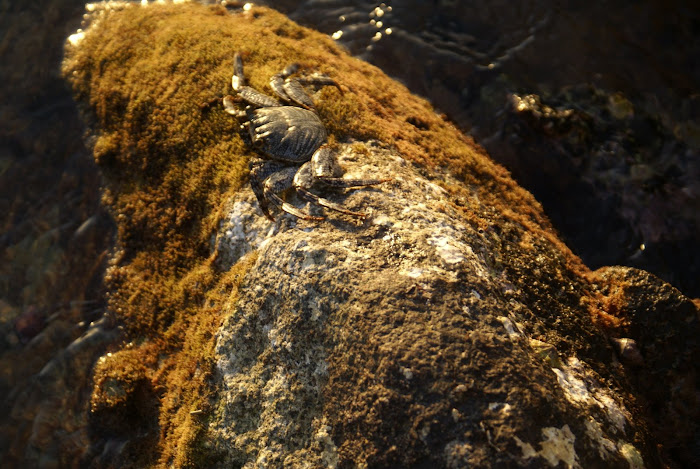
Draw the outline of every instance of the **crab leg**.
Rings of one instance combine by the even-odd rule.
[[[247,116],[246,112],[237,108],[235,105],[234,97],[229,95],[228,95],[223,98],[223,105],[226,112],[239,118],[243,118]]]
[[[297,168],[293,167],[287,167],[271,174],[263,181],[263,197],[285,212],[289,213],[299,218],[307,220],[319,221],[325,219],[322,217],[314,216],[304,212],[289,204],[280,198],[277,194],[286,190],[292,187],[295,173],[297,172]]]
[[[272,76],[269,82],[271,88],[279,98],[285,101],[294,103],[306,109],[313,110],[314,106],[313,101],[303,88],[298,79],[290,77],[299,69],[299,65],[295,63],[288,66],[282,71]]]
[[[340,85],[327,75],[319,73],[314,73],[308,76],[298,78],[298,81],[303,85],[328,86],[334,86],[342,93]]]
[[[301,166],[294,177],[293,185],[299,195],[316,204],[341,213],[361,218],[366,218],[367,214],[360,212],[351,211],[337,204],[310,192],[308,189],[314,184],[314,177],[312,173],[313,166],[313,162],[308,162]]]
[[[271,192],[270,193],[266,192],[265,194],[268,199],[279,208],[285,212],[293,215],[299,218],[312,221],[320,221],[324,220],[324,217],[314,216],[306,213],[298,209],[292,205],[285,202],[276,194]]]
[[[245,85],[245,78],[243,68],[243,64],[242,59],[239,53],[235,53],[234,58],[234,71],[232,77],[232,86],[233,90],[237,91]]]
[[[320,181],[329,186],[343,188],[370,186],[390,181],[390,178],[376,179],[348,179],[341,177],[342,170],[328,145],[322,145],[312,156],[310,163],[310,169],[312,172],[312,178]]]
[[[298,71],[299,65],[295,63],[286,67],[283,71],[272,76],[269,83],[270,86],[277,96],[282,100],[294,103],[304,108],[311,110],[315,109],[314,104],[312,99],[304,89],[302,85],[330,86],[329,85],[335,86],[340,90],[339,85],[328,76],[316,73],[307,77],[301,77],[295,78],[290,76]]]
[[[258,201],[261,210],[268,219],[274,222],[274,218],[269,212],[267,200],[265,198],[262,182],[271,172],[268,172],[261,160],[258,159],[251,161],[250,166],[251,171],[250,178],[251,187]]]
[[[391,181],[391,178],[379,179],[350,179],[334,177],[319,176],[318,180],[324,184],[329,186],[341,188],[346,188],[370,186],[379,184]]]
[[[249,104],[253,105],[253,106],[262,108],[265,107],[279,107],[283,105],[277,100],[258,91],[253,88],[246,86],[244,86],[237,90],[239,97]]]
[[[251,105],[258,107],[272,107],[281,106],[281,103],[275,99],[257,91],[253,88],[245,85],[245,81],[242,59],[239,53],[236,53],[234,57],[234,69],[231,81],[232,87],[239,97]],[[228,113],[236,115],[228,109],[233,108],[233,102],[231,97],[228,101],[224,97],[224,105]]]
[[[316,204],[341,213],[360,218],[366,218],[368,215],[365,213],[352,211],[344,208],[341,206],[326,199],[316,195],[303,188],[297,187],[296,189],[298,194],[299,194],[308,200]]]
[[[298,68],[298,64],[294,63],[285,68],[283,71],[274,75],[270,79],[269,84],[272,89],[277,95],[277,96],[286,101],[290,101],[291,98],[289,97],[284,88],[285,80],[293,74],[297,72]]]
[[[315,110],[314,104],[312,98],[307,94],[302,85],[296,78],[287,78],[283,85],[284,91],[291,101],[304,108],[311,110]]]

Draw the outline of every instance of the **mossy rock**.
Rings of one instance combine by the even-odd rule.
[[[623,388],[620,375],[609,368],[610,348],[597,324],[615,328],[619,321],[605,312],[585,277],[589,271],[556,236],[537,202],[480,148],[434,111],[428,102],[413,95],[373,66],[351,57],[328,37],[297,25],[272,10],[260,7],[228,10],[220,6],[109,4],[92,13],[91,28],[69,39],[63,71],[81,105],[90,133],[88,141],[107,182],[103,199],[117,223],[119,237],[107,278],[110,309],[124,326],[130,360],[121,365],[99,367],[96,380],[122,392],[116,401],[102,388],[93,393],[93,403],[110,419],[106,428],[123,429],[128,422],[127,410],[144,402],[144,389],[159,396],[148,410],[158,412],[158,443],[146,462],[157,466],[204,467],[223,461],[252,464],[254,456],[272,468],[276,462],[257,449],[265,441],[247,442],[243,436],[233,449],[203,430],[209,423],[226,421],[222,414],[233,413],[221,391],[221,369],[216,370],[215,336],[241,339],[239,353],[248,361],[258,350],[267,355],[265,330],[254,306],[265,297],[247,282],[245,296],[238,292],[244,279],[257,279],[271,291],[280,279],[264,277],[264,269],[287,257],[219,256],[222,228],[231,213],[231,201],[247,196],[248,160],[255,154],[239,131],[240,122],[224,112],[219,100],[229,93],[234,51],[242,53],[250,85],[269,94],[268,78],[292,62],[332,77],[341,86],[324,88],[316,97],[318,112],[335,145],[380,163],[374,152],[391,152],[397,174],[422,174],[425,191],[434,191],[436,220],[445,215],[465,232],[464,252],[449,259],[426,255],[424,259],[459,264],[468,258],[481,277],[475,280],[463,271],[432,276],[430,289],[384,272],[375,294],[376,303],[385,306],[422,304],[409,317],[396,348],[418,367],[416,372],[385,359],[392,351],[344,341],[353,334],[379,341],[403,325],[403,314],[392,308],[386,316],[331,309],[319,298],[284,312],[282,329],[323,349],[337,367],[320,378],[341,384],[309,393],[327,401],[302,402],[300,407],[273,400],[271,406],[298,418],[300,428],[314,416],[301,411],[326,412],[303,437],[289,440],[299,451],[286,460],[294,467],[307,453],[327,465],[351,465],[353,460],[384,467],[401,462],[436,463],[431,451],[441,449],[455,461],[466,461],[472,444],[451,431],[452,444],[437,436],[430,425],[474,424],[464,389],[452,388],[446,377],[463,373],[488,373],[478,361],[480,347],[503,359],[497,378],[504,381],[512,369],[519,376],[546,376],[549,384],[558,380],[524,340],[512,346],[505,315],[493,315],[495,308],[511,308],[513,317],[529,319],[523,333],[552,347],[558,356],[586,360],[586,376],[604,376]],[[473,427],[469,437],[478,448],[472,463],[527,464],[536,450],[527,443],[492,439],[490,431]],[[381,235],[382,222],[324,224],[315,234],[330,232],[341,245],[344,237],[367,244]],[[585,424],[566,425],[565,391],[558,390],[555,423],[539,415],[544,441],[554,433],[571,448],[573,431],[579,439]],[[459,315],[482,297],[478,290],[494,293],[485,300],[490,317],[468,341],[454,329],[474,324]],[[383,379],[376,396],[362,393],[352,382],[363,369],[370,367]],[[439,361],[441,342],[446,355],[455,358],[467,341],[473,361],[461,371]],[[305,231],[298,230],[268,244],[267,252],[292,253]],[[346,414],[344,401],[364,405],[376,397],[373,418],[362,416],[362,406],[351,410],[355,420],[336,425]],[[428,306],[436,288],[446,290],[434,324],[423,323],[432,311]],[[510,422],[502,411],[479,402],[494,427]],[[410,421],[410,394],[429,410],[419,416],[425,423]],[[646,457],[649,450],[643,428],[633,437]],[[302,295],[284,280],[280,287],[290,299]],[[114,456],[125,464],[145,463],[129,453]],[[251,331],[219,329],[224,319],[229,326],[252,324]],[[449,400],[437,401],[454,392],[462,406],[453,412]],[[270,361],[254,371],[270,382]],[[548,402],[540,384],[530,402]],[[492,396],[505,399],[507,388],[487,387]],[[251,397],[241,415],[265,404]],[[398,388],[414,377],[418,387],[402,393]],[[381,199],[369,190],[366,199],[382,210]],[[442,237],[429,246],[453,252]],[[104,430],[91,451],[108,446]],[[304,258],[303,268],[320,264],[317,258]],[[618,452],[609,457],[620,466],[625,458]],[[501,442],[506,450],[493,459],[493,451]],[[432,341],[416,348],[427,330]],[[382,191],[402,188],[399,178]],[[333,274],[315,272],[314,282]],[[312,284],[325,294],[334,288]],[[520,386],[518,393],[527,397],[530,388]],[[357,291],[373,286],[367,278]],[[583,461],[599,461],[592,452]],[[332,344],[348,345],[346,353]],[[254,418],[238,424],[254,425]]]

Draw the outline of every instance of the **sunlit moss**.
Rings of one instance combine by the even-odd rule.
[[[208,411],[207,377],[212,373],[214,334],[221,321],[221,305],[233,295],[251,260],[225,273],[216,271],[210,255],[210,237],[215,231],[226,201],[247,181],[247,161],[252,153],[239,134],[239,122],[224,112],[217,100],[229,92],[233,52],[241,51],[250,85],[269,94],[268,78],[292,62],[329,75],[339,83],[341,90],[329,87],[319,93],[318,110],[331,135],[330,140],[375,139],[394,146],[404,158],[418,166],[448,171],[461,183],[443,183],[455,200],[477,200],[500,218],[526,228],[560,247],[571,267],[583,268],[549,229],[541,209],[529,193],[517,186],[503,168],[492,162],[476,144],[435,113],[427,101],[414,96],[370,64],[349,57],[329,37],[298,26],[273,10],[257,7],[248,12],[227,13],[223,8],[189,4],[175,6],[150,4],[147,8],[130,7],[110,15],[96,30],[88,31],[77,47],[69,46],[63,71],[83,106],[85,117],[94,130],[93,153],[107,180],[103,200],[110,209],[118,226],[119,244],[107,276],[111,307],[125,327],[128,341],[138,344],[121,355],[129,360],[100,364],[95,374],[95,383],[138,383],[157,391],[158,441],[151,464],[177,467],[198,465],[197,439]],[[468,222],[485,229],[496,222],[465,203],[458,205]],[[122,409],[109,393],[98,388],[93,395],[93,405],[100,409]],[[115,412],[111,426],[120,426],[127,417]]]

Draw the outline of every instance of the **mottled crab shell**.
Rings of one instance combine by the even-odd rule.
[[[297,163],[308,161],[316,150],[326,141],[327,134],[324,126],[315,112],[294,106],[263,107],[253,111],[249,129],[252,141],[262,152],[273,159]]]

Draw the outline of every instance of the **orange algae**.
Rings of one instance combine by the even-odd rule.
[[[130,344],[105,357],[94,369],[91,423],[97,437],[139,429],[150,436],[133,439],[122,455],[126,463],[134,465],[197,466],[194,456],[203,412],[207,407],[215,332],[221,323],[221,305],[231,298],[251,259],[224,273],[215,270],[209,251],[209,241],[228,196],[243,184],[247,171],[242,141],[229,137],[237,133],[237,124],[229,116],[201,105],[224,91],[228,48],[224,43],[202,41],[199,35],[209,19],[222,19],[201,6],[151,6],[147,8],[128,8],[112,14],[93,31],[89,31],[78,47],[68,51],[63,71],[83,106],[86,119],[94,129],[93,153],[107,181],[102,200],[111,211],[118,227],[118,244],[106,276],[110,307],[125,328],[125,341]],[[194,28],[191,14],[201,16],[202,24]],[[210,37],[222,25],[213,23],[208,25]],[[221,70],[218,76],[211,74],[217,67]]]
[[[69,49],[63,72],[83,104],[86,118],[95,131],[93,154],[107,180],[103,201],[110,208],[118,226],[119,244],[108,273],[109,303],[124,325],[130,348],[114,353],[125,360],[118,365],[111,359],[95,368],[95,384],[111,382],[114,389],[125,389],[122,401],[96,388],[91,405],[110,418],[109,425],[120,427],[129,396],[148,391],[158,398],[141,400],[152,405],[158,421],[157,451],[135,457],[135,463],[182,467],[201,464],[197,441],[208,411],[208,381],[213,365],[214,334],[221,321],[221,308],[234,294],[252,259],[238,265],[225,274],[216,270],[208,245],[228,198],[245,183],[247,158],[253,153],[238,135],[238,123],[213,102],[229,92],[233,52],[242,51],[250,86],[269,92],[267,79],[292,61],[327,74],[340,83],[342,89],[324,88],[317,108],[334,141],[375,139],[395,146],[402,156],[447,188],[466,220],[485,231],[499,225],[499,237],[523,236],[518,252],[504,242],[503,255],[526,258],[534,248],[547,253],[566,271],[532,272],[532,267],[502,258],[496,262],[510,265],[510,273],[526,285],[534,275],[565,276],[581,287],[575,277],[588,271],[553,232],[539,204],[469,138],[439,116],[425,100],[416,97],[373,66],[350,57],[327,36],[296,25],[272,10],[256,7],[248,12],[227,13],[223,8],[198,5],[151,5],[146,8],[129,7],[111,14],[83,39],[78,48]],[[459,184],[441,179],[442,172],[455,177]],[[538,290],[535,283],[531,295],[542,295],[546,286]]]

